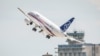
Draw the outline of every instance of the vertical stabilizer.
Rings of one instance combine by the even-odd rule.
[[[74,19],[74,17],[72,18],[69,20],[67,20],[69,21],[60,26],[60,29],[64,32],[65,32],[73,21]]]

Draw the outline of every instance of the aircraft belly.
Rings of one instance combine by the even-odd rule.
[[[51,30],[52,32],[55,36],[56,37],[65,37],[65,35],[63,33],[56,29],[53,29]]]
[[[65,37],[65,35],[63,33],[59,32],[55,32],[55,35],[58,37]]]

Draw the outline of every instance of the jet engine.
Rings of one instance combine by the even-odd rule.
[[[28,25],[32,25],[33,23],[31,20],[25,19],[25,23]]]
[[[29,25],[30,25],[30,21],[28,19],[24,19],[26,24]]]

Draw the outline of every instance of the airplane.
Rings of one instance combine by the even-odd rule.
[[[75,18],[73,17],[59,27],[60,26],[58,26],[45,17],[36,11],[32,11],[32,12],[25,13],[22,9],[18,8],[18,10],[22,12],[27,18],[28,19],[25,19],[26,24],[29,25],[35,24],[35,25],[32,30],[35,31],[37,31],[37,27],[38,28],[41,30],[38,32],[43,33],[47,34],[46,35],[46,38],[50,39],[50,37],[67,37],[66,31],[69,27],[72,22],[73,22]],[[79,41],[73,38],[68,37],[68,39],[75,40],[73,41],[78,41],[79,43]]]

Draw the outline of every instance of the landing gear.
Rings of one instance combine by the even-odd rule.
[[[31,29],[34,31],[37,31],[37,29],[35,28]]]
[[[30,24],[31,25],[34,23],[31,21]]]
[[[27,25],[29,25],[28,23]]]
[[[43,30],[42,29],[38,32],[41,33]]]
[[[46,35],[46,38],[50,39],[50,36],[48,35]]]

